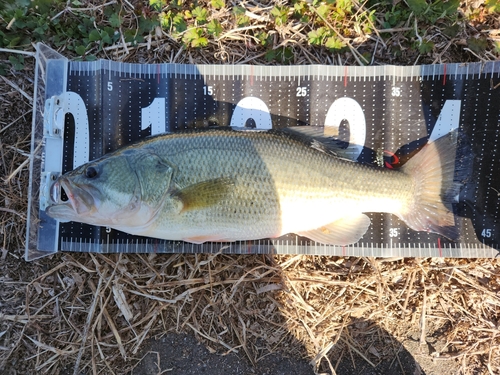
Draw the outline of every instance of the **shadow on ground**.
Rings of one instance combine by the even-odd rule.
[[[202,374],[210,375],[221,374],[244,375],[248,374],[265,375],[279,375],[283,374],[310,375],[315,374],[314,370],[307,360],[302,358],[292,358],[282,353],[273,353],[263,356],[253,367],[246,358],[234,352],[224,354],[212,353],[191,335],[178,333],[169,333],[159,339],[149,339],[140,355],[142,359],[128,375],[171,374],[187,375]],[[386,331],[367,320],[357,319],[346,329],[337,342],[332,348],[328,356],[333,369],[318,372],[323,374],[362,375],[401,374],[424,375],[426,374],[409,351],[397,340]],[[362,345],[367,341],[369,345]]]

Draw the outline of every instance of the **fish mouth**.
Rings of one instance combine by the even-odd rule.
[[[51,217],[60,220],[73,220],[91,212],[95,206],[96,201],[90,192],[74,183],[69,181],[65,176],[61,176],[56,181],[51,188],[50,194],[53,204],[46,208],[46,213]]]

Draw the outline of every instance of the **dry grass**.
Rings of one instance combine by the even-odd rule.
[[[500,374],[500,265],[498,260],[424,259],[384,259],[302,256],[152,255],[118,255],[60,254],[28,264],[23,259],[27,204],[28,158],[31,127],[33,64],[28,62],[25,70],[0,78],[0,241],[0,370],[6,373],[91,373],[124,373],[138,362],[140,350],[146,339],[172,330],[193,332],[211,351],[220,353],[237,352],[253,363],[275,351],[308,358],[317,372],[334,373],[341,358],[358,356],[372,367],[389,358],[397,368],[401,347],[416,344],[417,350],[412,351],[418,362],[431,361],[442,364],[443,373],[476,374]],[[405,49],[399,58],[389,54],[387,46],[402,44],[405,38],[402,31],[392,30],[392,38],[381,40],[376,34],[351,42],[356,51],[335,55],[323,49],[310,48],[304,38],[307,29],[294,28],[294,23],[276,31],[276,46],[291,45],[295,64],[330,63],[356,64],[357,53],[375,51],[375,63],[431,63],[485,60],[494,57],[491,48],[479,54],[469,50],[462,41],[483,29],[491,40],[496,40],[500,21],[485,15],[483,28],[478,21],[470,22],[452,39],[435,32],[436,52],[421,57],[413,50]],[[163,33],[136,47],[112,46],[102,51],[102,57],[138,62],[231,63],[268,63],[247,29],[236,29],[226,24],[225,34],[205,50],[185,49]],[[266,13],[255,8],[251,12],[256,16],[254,26],[265,24]],[[220,20],[229,22],[230,16],[221,9]]]
[[[120,255],[64,254],[31,266],[24,265],[4,275],[1,295],[4,306],[0,316],[3,335],[1,350],[3,366],[14,368],[23,373],[33,369],[38,373],[58,373],[65,368],[94,373],[123,373],[139,359],[139,351],[146,338],[170,331],[192,331],[212,351],[222,353],[236,351],[253,363],[269,353],[279,351],[298,356],[307,356],[317,371],[334,373],[337,362],[344,356],[356,354],[373,367],[390,357],[397,364],[401,343],[408,340],[420,341],[422,356],[445,362],[445,366],[463,374],[494,373],[500,372],[498,324],[500,305],[499,265],[497,260],[393,259],[291,256],[165,255]],[[22,268],[28,275],[17,274]]]

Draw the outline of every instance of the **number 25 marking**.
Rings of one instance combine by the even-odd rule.
[[[296,96],[299,97],[306,97],[307,95],[307,87],[297,87],[296,90]]]

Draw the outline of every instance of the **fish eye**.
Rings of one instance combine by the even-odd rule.
[[[85,176],[88,178],[92,178],[96,177],[98,173],[95,167],[91,166],[90,166],[86,168],[85,172]]]

